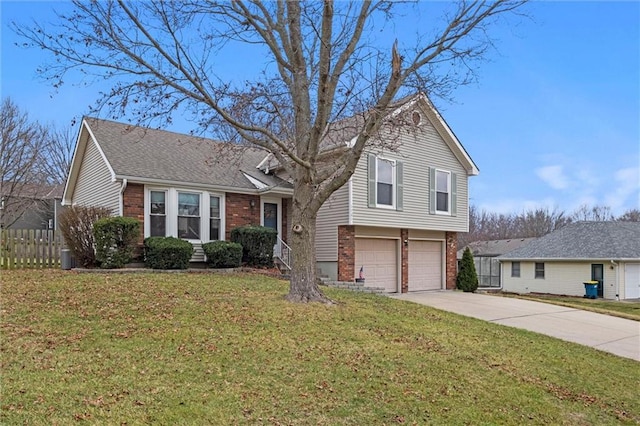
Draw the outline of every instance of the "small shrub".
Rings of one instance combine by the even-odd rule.
[[[111,216],[111,209],[100,207],[71,206],[64,209],[59,216],[59,228],[63,235],[66,246],[70,249],[79,265],[86,267],[96,266],[95,241],[93,231],[93,225],[97,220]]]
[[[203,244],[202,246],[207,258],[207,264],[213,268],[231,268],[240,267],[242,260],[242,256],[243,250],[240,244],[228,241],[214,241]]]
[[[467,247],[464,251],[456,281],[457,288],[462,290],[465,292],[475,292],[478,287],[478,278],[471,250]]]
[[[109,269],[112,268],[121,268],[132,261],[137,239],[139,235],[140,224],[138,220],[128,217],[111,217],[100,219],[94,223],[93,228],[96,250],[96,258],[101,268]]]
[[[277,231],[273,228],[258,226],[243,226],[231,230],[231,241],[240,244],[243,249],[242,262],[250,266],[261,267],[269,267],[273,266],[273,248],[276,243],[277,237]]]
[[[144,240],[145,254],[145,262],[147,266],[153,269],[187,269],[194,250],[192,244],[187,241],[173,237],[149,237]]]

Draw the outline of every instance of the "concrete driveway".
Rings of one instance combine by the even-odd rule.
[[[397,299],[410,301],[439,309],[504,325],[528,330],[588,346],[620,356],[640,361],[640,322],[576,309],[538,302],[490,295],[455,291],[442,291],[438,292],[417,292],[389,296]]]

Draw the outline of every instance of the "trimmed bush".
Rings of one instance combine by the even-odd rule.
[[[456,281],[457,288],[462,290],[465,292],[475,292],[478,287],[478,278],[471,250],[467,247],[464,251]]]
[[[145,262],[147,266],[153,269],[187,269],[194,250],[192,244],[187,241],[173,237],[149,237],[144,240],[145,254]]]
[[[214,241],[203,244],[202,246],[207,258],[207,264],[213,268],[231,268],[240,267],[242,260],[242,256],[243,250],[240,244],[228,241]]]
[[[93,231],[96,249],[96,259],[101,268],[110,269],[123,267],[133,259],[133,255],[139,235],[140,225],[139,220],[129,217],[110,217],[97,220],[93,226]]]
[[[260,226],[243,226],[231,230],[231,241],[241,245],[243,249],[242,262],[249,266],[260,267],[273,267],[273,248],[276,243],[277,237],[277,231],[272,228]]]
[[[79,265],[86,267],[92,267],[97,265],[93,227],[94,223],[100,219],[110,217],[111,215],[111,209],[100,207],[70,206],[65,208],[59,216],[59,228],[63,235],[66,246],[70,249]]]

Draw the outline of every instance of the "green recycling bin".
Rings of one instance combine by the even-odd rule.
[[[595,299],[598,297],[598,281],[587,281],[583,283],[585,288],[585,294],[584,298]]]

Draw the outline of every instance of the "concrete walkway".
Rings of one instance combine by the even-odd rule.
[[[389,296],[397,299],[410,301],[439,309],[504,325],[528,330],[588,346],[620,356],[640,361],[640,322],[561,306],[520,299],[454,291],[441,291],[439,292],[418,292]]]

